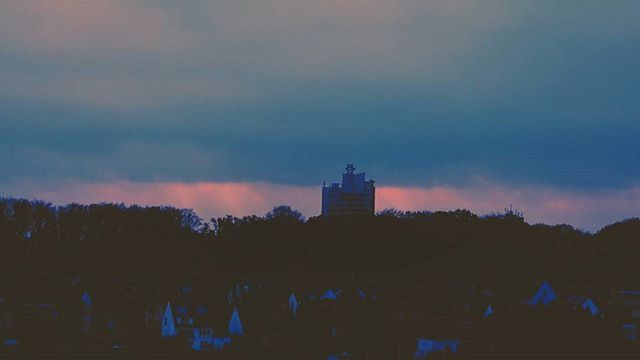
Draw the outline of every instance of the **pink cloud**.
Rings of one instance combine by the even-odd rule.
[[[192,208],[205,218],[223,216],[227,214],[242,215],[255,214],[262,215],[276,205],[289,204],[304,211],[309,215],[315,215],[320,209],[318,189],[314,188],[256,183],[207,182],[189,183],[172,182],[156,183],[117,182],[109,183],[90,183],[69,181],[51,186],[43,186],[39,184],[24,184],[0,191],[7,195],[41,199],[58,204],[73,202],[86,203],[111,202],[146,205],[170,205],[181,208]]]
[[[5,0],[0,5],[0,32],[4,41],[15,47],[34,51],[65,52],[69,51],[88,52],[102,49],[136,51],[174,51],[193,46],[197,40],[195,36],[179,28],[178,24],[169,12],[158,6],[144,5],[140,2],[121,0],[99,1],[66,0],[46,1],[16,0]]]
[[[445,210],[468,209],[478,214],[486,214],[499,211],[512,204],[525,213],[526,220],[530,223],[545,223],[552,224],[565,223],[589,230],[596,230],[607,224],[630,217],[640,216],[640,188],[620,190],[580,191],[563,190],[541,186],[511,187],[499,185],[480,185],[460,188],[443,186],[428,188],[410,188],[384,187],[377,189],[377,209],[389,207],[405,210]]]
[[[0,192],[6,196],[37,198],[59,204],[74,202],[86,203],[107,202],[123,202],[127,204],[154,205],[171,205],[181,208],[194,208],[204,219],[232,214],[238,216],[252,214],[262,215],[276,205],[287,204],[301,210],[307,217],[319,214],[321,197],[319,187],[291,186],[262,183],[212,182],[183,183],[179,182],[147,183],[124,182],[102,183],[74,182],[70,181],[53,185],[27,184],[0,186]],[[474,187],[378,187],[377,192],[377,210],[392,207],[403,210],[445,210],[468,209],[480,215],[499,211],[512,204],[525,213],[526,220],[530,223],[566,223],[588,230],[596,230],[605,225],[626,218],[640,215],[640,188],[586,192],[574,192],[536,186],[519,188],[496,185],[481,185]]]

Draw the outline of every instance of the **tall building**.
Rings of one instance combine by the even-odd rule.
[[[354,173],[355,169],[353,164],[346,165],[346,172],[342,176],[342,183],[332,183],[330,187],[323,184],[322,193],[322,216],[365,214],[374,214],[375,204],[375,189],[374,180],[365,180],[365,173]]]

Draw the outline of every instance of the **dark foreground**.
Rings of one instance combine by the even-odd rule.
[[[530,225],[511,213],[480,217],[465,211],[428,213],[383,212],[377,216],[302,219],[293,211],[282,211],[262,217],[223,218],[204,221],[191,211],[171,208],[143,208],[109,204],[54,207],[46,203],[3,199],[0,204],[0,358],[108,358],[317,359],[398,359],[481,358],[486,359],[541,358],[608,359],[640,357],[637,329],[640,318],[640,280],[637,274],[637,256],[640,252],[640,220],[631,220],[609,226],[594,235],[567,226]]]

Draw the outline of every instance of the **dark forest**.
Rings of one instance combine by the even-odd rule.
[[[95,304],[103,303],[100,317],[94,317],[94,337],[74,338],[78,320],[73,309],[65,336],[34,335],[33,327],[51,329],[26,321],[6,334],[26,334],[29,355],[51,355],[55,344],[66,344],[57,350],[94,356],[101,341],[127,343],[127,350],[139,355],[177,357],[186,348],[159,337],[160,325],[141,321],[146,310],[185,300],[184,288],[219,311],[220,325],[227,321],[231,305],[238,307],[249,328],[247,338],[227,352],[208,353],[221,358],[264,358],[255,354],[268,354],[265,341],[281,336],[289,340],[275,347],[278,358],[310,358],[344,348],[364,359],[394,359],[410,354],[416,338],[452,336],[463,339],[459,357],[468,354],[545,354],[558,352],[609,354],[613,351],[637,354],[637,341],[625,342],[619,324],[627,315],[616,316],[615,296],[620,290],[640,288],[636,257],[640,250],[640,219],[629,219],[606,227],[594,234],[565,225],[529,224],[513,213],[479,216],[465,210],[446,212],[404,212],[388,208],[374,216],[314,217],[307,219],[289,206],[279,206],[263,216],[225,217],[204,221],[194,211],[169,207],[146,207],[109,204],[56,206],[40,201],[5,199],[0,202],[0,294],[18,304],[21,298],[52,302],[74,309],[83,290],[91,294]],[[607,320],[566,317],[570,312],[563,306],[542,310],[529,310],[523,303],[543,280],[549,281],[561,296],[585,295],[607,308]],[[286,314],[286,299],[292,292],[302,299],[330,288],[344,290],[339,301],[331,305],[307,302],[295,321]],[[350,342],[335,344],[326,339],[332,321],[348,329]],[[253,289],[242,301],[225,302],[225,295],[242,283]],[[488,303],[503,317],[491,323],[478,322]],[[607,335],[607,341],[588,342],[588,339]],[[352,294],[368,294],[366,304]],[[451,324],[465,331],[447,330]],[[124,330],[114,331],[114,320]],[[522,342],[519,336],[530,338],[531,342]],[[510,338],[506,333],[525,334]],[[585,335],[576,330],[591,329]]]

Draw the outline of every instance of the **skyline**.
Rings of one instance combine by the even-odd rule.
[[[86,204],[107,202],[146,206],[160,206],[164,205],[194,209],[206,222],[213,217],[255,215],[262,216],[277,205],[289,205],[301,211],[306,217],[320,216],[321,186],[296,186],[261,183],[144,183],[120,182],[80,184],[69,182],[59,184],[21,185],[19,190],[32,195],[25,198],[50,202],[56,205],[64,205],[72,202]],[[407,211],[451,211],[461,209],[469,210],[481,216],[501,212],[510,205],[524,212],[525,221],[531,224],[543,223],[548,225],[567,224],[583,230],[595,232],[610,224],[638,216],[627,212],[640,204],[640,190],[630,194],[624,191],[584,194],[567,192],[561,193],[549,188],[536,188],[535,191],[504,188],[486,185],[467,188],[440,187],[418,188],[376,186],[376,212],[389,208]],[[15,190],[0,189],[4,197],[24,197]]]
[[[205,220],[212,216],[262,214],[277,204],[289,204],[311,217],[320,212],[320,183],[337,179],[345,162],[353,162],[377,182],[377,209],[430,210],[466,208],[480,214],[498,211],[511,204],[524,211],[528,222],[567,223],[593,232],[605,224],[640,215],[640,148],[637,144],[640,107],[640,3],[636,1],[522,1],[331,1],[271,0],[248,5],[230,1],[177,3],[169,1],[56,1],[9,0],[0,2],[0,59],[0,195],[41,199],[58,204],[73,202],[121,202],[194,208]]]

